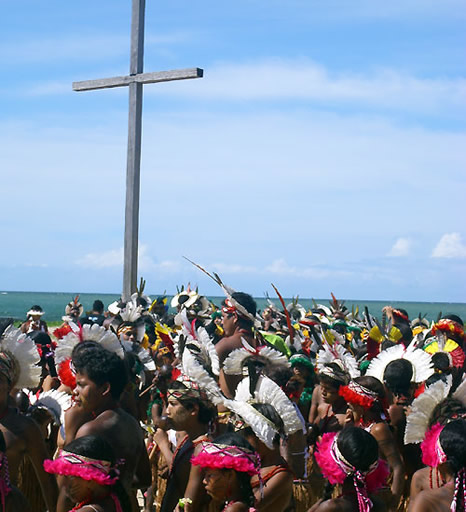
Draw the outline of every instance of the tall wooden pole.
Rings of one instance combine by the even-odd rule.
[[[129,84],[129,106],[127,160],[125,219],[124,251],[123,286],[122,298],[125,302],[136,289],[137,281],[138,249],[139,215],[140,181],[141,144],[142,132],[142,115],[143,83],[133,82]],[[130,76],[138,75],[143,73],[145,0],[133,0],[132,7]]]

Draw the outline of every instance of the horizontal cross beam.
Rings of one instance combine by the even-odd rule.
[[[84,91],[118,87],[127,86],[131,83],[140,83],[145,84],[181,80],[199,78],[203,77],[203,70],[199,68],[192,68],[188,69],[154,72],[100,79],[75,82],[72,85],[73,91]]]

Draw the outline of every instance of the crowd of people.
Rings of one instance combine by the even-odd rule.
[[[66,307],[62,325],[49,329],[39,305],[31,306],[26,321],[17,327],[9,320],[0,321],[0,511],[65,512],[219,512],[268,511],[273,512],[466,511],[466,428],[465,337],[463,320],[455,315],[410,319],[406,311],[386,306],[378,318],[354,308],[350,310],[333,296],[328,305],[314,303],[310,310],[280,298],[259,312],[252,296],[230,289],[215,275],[226,299],[216,306],[196,290],[183,288],[169,301],[165,295],[153,300],[144,294],[143,286],[127,301],[120,300],[107,306],[97,300],[86,314],[77,296]]]

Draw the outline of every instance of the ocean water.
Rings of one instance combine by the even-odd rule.
[[[65,312],[65,305],[75,297],[69,293],[27,292],[0,291],[0,317],[12,317],[16,320],[22,320],[26,318],[26,313],[32,305],[39,304],[45,312],[43,319],[50,322],[60,321]],[[361,313],[366,305],[373,316],[381,317],[382,306],[389,305],[405,309],[408,313],[411,319],[419,315],[425,316],[430,320],[436,320],[440,312],[446,314],[450,313],[455,314],[466,320],[466,303],[461,303],[382,301],[348,300],[344,303],[349,310],[358,305]],[[90,310],[95,299],[100,299],[106,306],[119,298],[118,294],[98,294],[82,293],[79,300],[83,305],[85,312]],[[299,298],[299,303],[307,309],[313,306],[312,299]],[[259,310],[267,306],[266,298],[256,298]],[[220,305],[224,297],[209,297],[215,304]],[[317,303],[329,306],[329,298],[324,299],[315,299]],[[273,299],[274,303],[281,309],[278,299]],[[150,294],[152,299],[156,298],[158,294]],[[287,303],[292,299],[284,299]]]

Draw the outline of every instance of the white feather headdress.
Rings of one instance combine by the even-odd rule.
[[[285,434],[290,435],[302,429],[302,423],[293,404],[281,388],[271,379],[263,375],[260,375],[253,396],[251,396],[249,387],[250,383],[249,377],[243,379],[239,384],[236,390],[235,397],[236,401],[259,403],[269,404],[275,409],[283,421],[284,425]]]
[[[281,389],[270,379],[264,376],[260,376],[254,394],[253,398],[249,391],[249,378],[246,378],[241,381],[237,388],[234,400],[228,399],[224,399],[224,405],[238,416],[252,429],[255,434],[268,448],[272,449],[275,436],[280,433],[276,425],[275,425],[252,406],[253,403],[262,403],[272,405],[283,420],[286,434],[291,434],[303,428],[302,424],[292,403]]]
[[[191,380],[197,383],[201,389],[205,392],[211,402],[215,405],[223,403],[224,398],[216,381],[206,370],[189,348],[185,348],[182,358],[182,372]]]
[[[253,358],[272,365],[278,365],[290,367],[290,364],[287,357],[279,351],[267,346],[260,347],[256,349],[252,348],[242,337],[242,343],[244,348],[236,349],[231,352],[223,362],[223,370],[225,374],[232,375],[242,375],[244,365],[249,358]]]
[[[423,393],[413,400],[410,408],[411,410],[406,419],[406,425],[404,439],[405,444],[422,442],[427,431],[432,413],[437,405],[447,398],[451,388],[452,379],[449,375],[447,383],[440,380],[429,386]]]
[[[18,329],[10,325],[5,331],[0,339],[0,352],[6,353],[7,357],[11,358],[15,368],[13,370],[11,374],[12,379],[11,383],[12,387],[23,388],[33,388],[37,387],[40,381],[41,371],[41,367],[37,365],[40,361],[40,357],[36,345],[32,339]]]
[[[64,424],[64,417],[65,413],[71,406],[71,395],[55,390],[50,390],[45,392],[40,393],[37,398],[33,393],[30,397],[30,403],[33,408],[40,408],[47,409],[51,414],[54,420],[55,424],[60,425]]]
[[[73,330],[60,340],[55,351],[55,360],[58,365],[65,360],[71,357],[71,354],[75,346],[82,341],[94,341],[98,343],[105,349],[115,353],[122,359],[124,356],[123,348],[117,336],[113,332],[102,327],[97,324],[86,324],[81,327],[76,326],[76,324],[70,324]]]
[[[322,347],[322,349],[318,351],[316,367],[319,372],[324,368],[324,365],[331,363],[340,362],[344,369],[350,376],[353,379],[360,376],[359,368],[356,360],[353,355],[340,344],[335,344],[331,347],[325,340]]]
[[[412,382],[420,383],[428,379],[434,372],[430,354],[427,353],[420,349],[415,348],[414,342],[406,348],[401,344],[394,346],[382,351],[377,357],[372,360],[365,375],[375,377],[384,383],[384,375],[386,367],[389,363],[398,359],[406,359],[412,364],[413,372]]]

